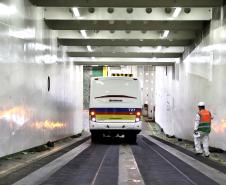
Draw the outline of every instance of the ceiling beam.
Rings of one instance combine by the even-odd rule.
[[[128,53],[118,52],[113,53],[107,52],[67,52],[68,56],[71,57],[104,57],[119,58],[117,57],[124,58],[154,58],[152,57],[161,58],[178,58],[182,56],[182,53],[158,53],[160,52],[152,53],[142,53],[126,52]]]
[[[218,7],[222,5],[223,4],[223,0],[111,0],[113,1],[107,0],[30,0],[30,2],[37,6],[52,7]]]
[[[86,45],[95,46],[187,46],[192,44],[193,42],[193,40],[171,40],[173,41],[162,39],[146,39],[142,40],[136,39],[127,39],[129,40],[117,39],[114,40],[110,39],[58,39],[58,41],[59,45],[68,46],[88,46]]]
[[[126,10],[126,8],[114,8],[114,12],[113,13],[109,13],[106,8],[95,8],[95,9],[94,13],[90,13],[88,8],[78,8],[79,15],[81,16],[76,17],[71,15],[73,15],[71,10],[67,7],[49,7],[45,8],[44,18],[47,19],[73,20],[75,19],[90,20],[109,20],[107,21],[114,20],[138,20],[142,21],[149,20],[169,20],[170,18],[173,20],[211,20],[212,18],[212,9],[210,8],[190,8],[190,12],[186,14],[186,9],[183,9],[178,16],[173,18],[173,15],[174,9],[171,10],[171,13],[166,13],[165,8],[152,8],[152,12],[151,13],[147,13],[145,9],[146,8],[133,8],[133,11],[130,15]]]
[[[164,31],[145,31],[147,32],[141,31],[116,31],[112,33],[111,32],[106,30],[100,31],[94,31],[88,30],[90,31],[86,31],[87,37],[87,39],[138,39],[136,40],[144,39],[142,40],[149,39],[163,39],[163,37]],[[199,31],[170,31],[168,37],[164,39],[173,40],[192,40],[196,38],[199,34]],[[57,31],[58,35],[58,38],[67,39],[84,39],[80,31],[72,30],[59,30]]]
[[[95,61],[73,61],[74,65],[100,65],[104,66],[103,65],[113,66],[130,65],[143,65],[160,66],[172,66],[176,64],[173,62],[123,62],[123,63],[119,61],[103,61],[99,62]]]
[[[45,19],[45,21],[47,25],[50,29],[57,30],[187,30],[185,31],[192,30],[202,30],[205,24],[209,22],[210,21],[115,21],[111,22],[107,21],[101,21],[79,20],[49,20]]]

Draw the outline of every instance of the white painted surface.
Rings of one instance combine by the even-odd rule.
[[[175,79],[172,78],[172,68],[168,68],[168,75],[165,74],[165,67],[156,67],[156,89],[155,93],[156,97],[156,122],[159,123],[166,133],[184,139],[193,140],[193,132],[195,115],[197,111],[197,104],[200,100],[206,102],[208,108],[212,113],[214,118],[212,122],[212,131],[210,135],[210,146],[221,148],[226,150],[226,97],[225,88],[226,80],[225,76],[226,72],[226,59],[225,61],[226,53],[226,27],[222,24],[225,20],[222,19],[217,21],[212,21],[210,32],[186,59],[181,63],[176,65]]]
[[[134,80],[133,78],[129,77],[98,77],[98,80],[96,80],[96,77],[92,77],[90,87],[90,108],[132,108],[132,109],[136,108],[140,108],[142,107],[141,102],[141,90],[140,85],[138,80]],[[122,97],[124,96],[129,96],[127,97]],[[119,97],[114,97],[114,96],[118,96]]]
[[[54,141],[64,137],[80,133],[82,130],[82,111],[83,107],[82,92],[82,78],[83,68],[79,66],[69,65],[63,64],[65,57],[64,53],[57,47],[56,32],[48,30],[43,21],[43,9],[31,6],[28,0],[23,1],[17,0],[11,0],[5,7],[14,7],[15,11],[11,14],[7,11],[0,13],[0,84],[1,88],[0,95],[0,157],[39,145],[46,143],[48,141]],[[50,78],[50,91],[47,90],[47,81],[48,75]],[[63,63],[55,63],[59,61]]]
[[[137,164],[130,146],[128,145],[120,145],[119,150],[119,170],[118,185],[127,185],[132,184],[143,185],[145,184]]]

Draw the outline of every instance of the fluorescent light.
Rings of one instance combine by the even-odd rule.
[[[16,9],[14,6],[8,6],[2,3],[0,3],[0,15],[10,15],[15,14],[17,10]]]
[[[170,31],[169,30],[165,30],[163,34],[162,38],[167,38],[169,34]]]
[[[87,45],[87,48],[89,52],[92,52],[93,51],[90,45]]]
[[[51,48],[52,47],[39,43],[35,43],[34,46],[35,50],[41,51],[50,50]]]
[[[9,32],[9,36],[22,39],[30,39],[35,38],[35,31],[36,30],[32,29],[27,28],[29,29],[16,30],[10,29]]]
[[[156,51],[160,51],[162,48],[162,46],[157,46]]]
[[[95,57],[91,57],[92,61],[93,60],[97,59]]]
[[[72,10],[74,18],[75,17],[80,17],[80,15],[79,11],[77,7],[73,7]]]
[[[183,8],[177,7],[179,8],[176,8],[172,16],[175,18],[178,17],[182,9]]]
[[[212,44],[214,45],[209,45],[205,47],[202,48],[202,51],[207,52],[211,52],[215,50],[221,51],[225,51],[226,49],[226,44]]]
[[[40,63],[44,63],[49,64],[55,63],[59,60],[58,59],[56,55],[51,55],[47,54],[45,55],[38,55],[35,57],[35,61],[40,64]]]
[[[85,38],[87,38],[87,34],[85,30],[80,30],[81,35]]]

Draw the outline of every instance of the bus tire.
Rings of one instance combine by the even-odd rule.
[[[99,133],[94,132],[92,133],[91,134],[91,139],[92,143],[96,143],[100,140],[101,136]]]
[[[127,134],[125,137],[127,142],[130,144],[136,144],[137,134]]]

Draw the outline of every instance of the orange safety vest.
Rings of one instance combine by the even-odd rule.
[[[208,133],[211,131],[211,121],[212,117],[211,119],[211,113],[206,109],[202,109],[204,110],[199,111],[199,113],[198,113],[200,117],[200,123],[199,121],[198,131],[200,131]]]

